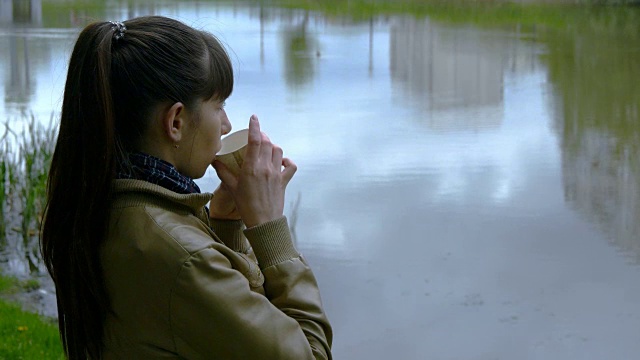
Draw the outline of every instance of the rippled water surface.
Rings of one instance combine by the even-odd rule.
[[[235,130],[245,127],[252,112],[260,116],[264,129],[300,167],[289,188],[287,212],[294,227],[298,246],[315,270],[335,333],[334,356],[338,359],[632,359],[640,354],[640,162],[639,129],[640,30],[636,11],[620,15],[595,12],[560,26],[475,25],[408,15],[380,16],[358,21],[306,12],[242,4],[109,2],[105,5],[77,9],[57,3],[31,1],[31,8],[9,1],[0,3],[0,94],[0,115],[16,132],[24,127],[23,111],[45,122],[59,111],[68,57],[80,27],[89,19],[122,19],[145,14],[165,14],[214,33],[230,48],[237,75],[235,91],[226,106]],[[209,191],[219,183],[211,170],[199,183]],[[10,260],[15,271],[21,268],[19,256]]]

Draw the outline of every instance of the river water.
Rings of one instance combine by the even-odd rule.
[[[597,10],[557,26],[472,24],[407,15],[379,16],[357,21],[310,12],[239,3],[165,3],[110,1],[94,6],[32,0],[0,2],[0,89],[0,116],[17,132],[25,127],[25,111],[46,122],[59,112],[68,57],[80,27],[90,19],[118,20],[146,14],[167,15],[214,33],[230,48],[237,76],[234,93],[227,103],[227,112],[235,129],[246,127],[251,113],[259,115],[264,129],[300,167],[288,190],[287,213],[295,230],[297,246],[314,268],[335,333],[334,357],[342,359],[633,359],[640,355],[640,138],[640,32],[637,11],[609,12]],[[212,170],[198,184],[210,191],[219,183]],[[19,256],[3,260],[14,273],[24,268]]]

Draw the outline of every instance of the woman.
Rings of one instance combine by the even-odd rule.
[[[155,16],[132,19],[123,23],[101,22],[90,24],[80,34],[71,56],[64,95],[59,134],[49,176],[48,205],[43,225],[42,248],[44,259],[56,286],[60,333],[65,351],[69,359],[140,359],[163,358],[209,359],[285,359],[330,358],[331,328],[323,310],[315,278],[301,255],[294,248],[283,211],[285,188],[297,168],[260,130],[258,119],[252,115],[249,126],[249,145],[241,174],[236,177],[214,158],[221,145],[221,137],[232,129],[223,107],[233,88],[233,71],[226,51],[213,36],[171,19]],[[201,177],[212,164],[223,183],[214,193],[202,193],[192,179]]]

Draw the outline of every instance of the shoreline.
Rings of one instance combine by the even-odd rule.
[[[8,282],[13,283],[8,288],[0,290],[0,299],[4,301],[18,305],[24,311],[37,314],[47,318],[55,320],[58,316],[55,289],[52,279],[46,274],[39,275],[34,277],[26,277],[23,279],[7,274],[2,274],[0,276]],[[33,280],[37,281],[37,286],[35,286]]]

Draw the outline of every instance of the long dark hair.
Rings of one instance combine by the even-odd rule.
[[[80,34],[71,56],[64,93],[59,133],[48,179],[48,198],[41,238],[41,249],[46,266],[56,285],[59,329],[65,353],[69,359],[100,359],[103,346],[103,326],[110,307],[100,263],[100,248],[107,238],[112,184],[118,164],[126,158],[126,153],[136,150],[148,125],[148,118],[157,106],[183,102],[187,107],[196,105],[199,99],[226,99],[234,88],[232,66],[226,51],[213,35],[192,28],[176,20],[157,16],[148,16],[125,21],[126,30],[123,37],[115,39],[116,26],[108,21],[89,24]]]

